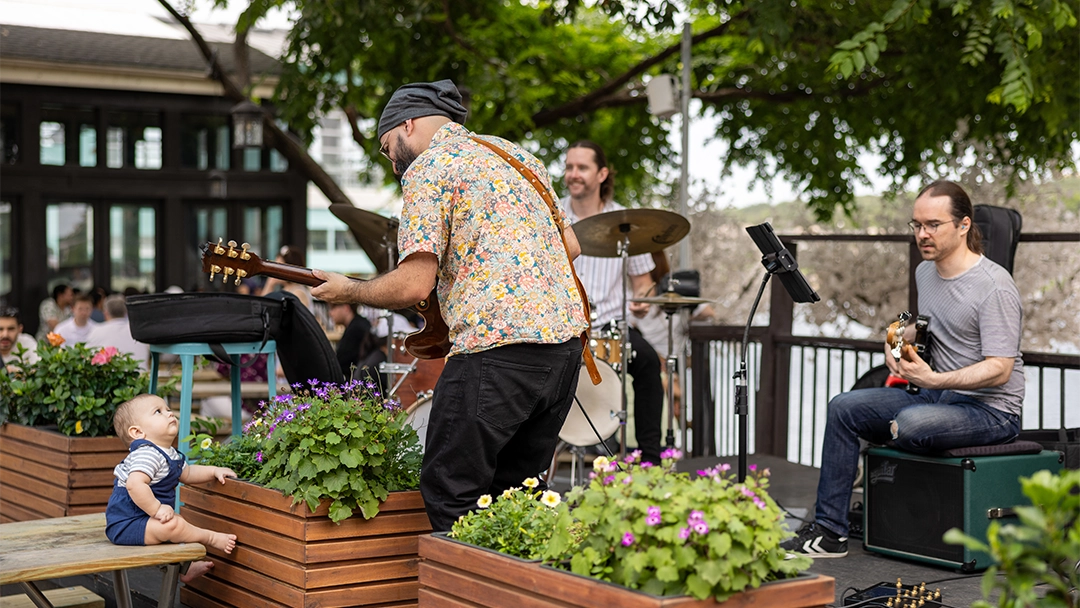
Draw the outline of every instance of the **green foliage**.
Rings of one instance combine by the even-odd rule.
[[[216,445],[208,434],[193,436],[197,458],[207,457],[206,463],[230,467],[241,477],[291,495],[296,502],[304,501],[313,512],[322,499],[331,499],[330,517],[335,523],[352,516],[356,508],[368,519],[375,516],[390,491],[413,489],[418,486],[422,456],[416,431],[406,421],[407,413],[398,401],[381,398],[373,383],[356,380],[340,386],[309,381],[307,389],[300,384],[294,385],[295,393],[277,396],[245,425],[244,435],[223,445]]]
[[[112,417],[119,404],[147,391],[149,383],[148,374],[140,371],[139,364],[130,354],[118,354],[114,347],[92,350],[82,344],[66,347],[61,346],[63,340],[57,334],[50,334],[50,341],[41,340],[36,350],[38,361],[30,363],[29,352],[21,345],[16,346],[18,372],[0,375],[0,403],[4,404],[7,421],[31,426],[55,425],[62,434],[89,437],[114,435]]]
[[[1077,604],[1076,588],[1080,588],[1080,573],[1075,566],[1080,553],[1080,471],[1067,469],[1056,475],[1045,470],[1037,472],[1030,478],[1021,478],[1022,490],[1034,506],[1015,508],[1021,523],[1002,525],[997,521],[990,522],[987,532],[987,543],[967,535],[955,527],[945,534],[945,541],[951,544],[961,544],[971,549],[990,553],[997,562],[984,573],[982,587],[984,598],[989,599],[993,592],[1000,593],[997,605],[1001,608],[1023,608],[1035,606],[1042,608],[1075,608]],[[990,608],[992,604],[988,600],[974,603],[974,608]]]
[[[790,533],[784,529],[782,512],[766,492],[768,471],[756,472],[743,483],[736,483],[728,473],[728,464],[698,472],[696,476],[673,472],[676,452],[666,453],[663,467],[636,464],[636,454],[629,456],[623,466],[598,457],[589,485],[573,489],[566,497],[570,507],[552,540],[553,550],[563,551],[574,573],[591,576],[656,595],[690,594],[700,599],[714,596],[718,602],[746,588],[756,588],[764,582],[791,577],[811,566],[807,557],[788,560],[779,545]],[[569,525],[571,519],[584,525],[583,539],[577,544]]]
[[[561,514],[565,514],[566,508],[557,492],[533,490],[538,486],[538,479],[530,478],[523,481],[524,488],[512,488],[505,491],[493,501],[491,495],[482,495],[478,501],[478,509],[463,516],[453,524],[449,537],[525,559],[538,559],[547,554]]]

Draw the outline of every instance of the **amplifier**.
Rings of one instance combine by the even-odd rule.
[[[985,540],[989,523],[995,519],[1003,523],[1017,522],[1013,508],[1031,503],[1022,493],[1019,478],[1046,469],[1056,473],[1062,469],[1062,453],[1046,450],[1038,454],[956,457],[930,457],[884,448],[871,448],[864,458],[864,545],[867,550],[970,572],[986,569],[993,561],[988,554],[945,543],[941,538],[947,530],[955,527],[976,538]]]

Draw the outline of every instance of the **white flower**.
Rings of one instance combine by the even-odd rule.
[[[531,477],[524,480],[523,483],[524,486],[531,489],[536,488],[539,484],[538,478]]]
[[[541,497],[541,502],[547,506],[553,508],[560,504],[561,500],[560,495],[556,492],[548,490],[543,493]]]
[[[598,456],[593,462],[593,467],[595,471],[604,471],[609,463],[608,458],[603,456]]]
[[[210,437],[206,437],[200,444],[201,449],[208,449],[211,447],[212,443],[212,439]]]
[[[492,503],[492,498],[489,494],[485,494],[480,497],[477,502],[478,507],[482,509],[488,508]]]
[[[501,496],[503,499],[507,499],[511,498],[512,495],[515,488],[509,488],[502,493]]]

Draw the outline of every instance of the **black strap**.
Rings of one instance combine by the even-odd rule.
[[[258,353],[246,363],[240,363],[239,355],[236,355],[237,359],[233,360],[233,355],[228,355],[221,343],[210,343],[209,346],[213,354],[207,356],[220,363],[231,366],[234,365],[242,369],[252,366],[257,360]],[[262,312],[263,326],[263,338],[258,350],[262,351],[270,337],[270,315],[268,310],[264,308]]]

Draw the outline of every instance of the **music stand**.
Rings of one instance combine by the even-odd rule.
[[[733,376],[736,381],[735,398],[735,413],[738,420],[739,443],[738,476],[739,483],[745,481],[747,468],[748,401],[747,384],[747,354],[750,328],[755,312],[768,281],[775,273],[795,302],[802,303],[812,303],[820,300],[819,296],[808,283],[803,275],[798,269],[798,263],[777,237],[771,225],[767,222],[759,225],[747,227],[746,230],[763,255],[761,261],[766,271],[750,311],[744,330],[739,371]]]

